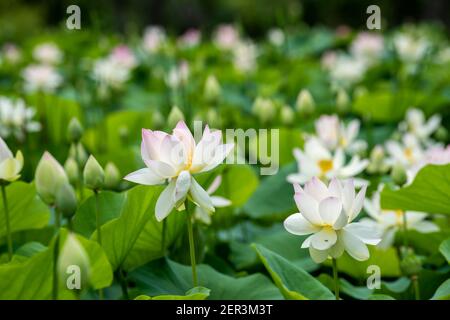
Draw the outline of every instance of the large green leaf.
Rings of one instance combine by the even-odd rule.
[[[141,295],[135,298],[135,300],[204,300],[208,298],[210,294],[210,289],[209,289],[202,287],[196,287],[189,290],[187,291],[185,295],[161,295],[152,297],[145,295]]]
[[[411,185],[402,188],[398,190],[393,190],[385,187],[381,194],[381,205],[383,209],[395,209],[419,211],[423,212],[439,214],[446,214],[450,215],[450,164],[445,165],[428,165],[421,169],[418,173]]]
[[[54,238],[49,247],[43,250],[42,248],[36,253],[27,259],[16,259],[15,256],[11,263],[0,265],[0,300],[5,299],[50,299],[52,294],[53,264],[53,254],[55,243]],[[97,289],[106,287],[110,285],[113,279],[111,267],[103,251],[97,243],[77,235],[77,238],[88,254],[90,262],[90,284],[93,288]],[[74,293],[65,287],[65,284],[59,281],[59,299],[66,299],[75,298]],[[67,231],[61,228],[60,239],[60,253],[67,235]]]
[[[440,285],[431,299],[434,300],[450,300],[450,279],[447,279],[445,282]]]
[[[22,182],[16,182],[6,187],[6,193],[8,205],[11,231],[14,232],[22,230],[42,228],[47,225],[50,217],[50,213],[48,207],[37,197],[34,184],[29,184]],[[6,236],[6,228],[4,206],[3,201],[0,197],[0,237]]]
[[[284,258],[260,245],[254,245],[254,248],[275,283],[285,298],[298,300],[311,299],[330,300],[335,298],[332,292],[316,279],[303,269],[293,264]]]
[[[449,238],[444,241],[443,241],[439,247],[439,250],[446,259],[449,264],[450,262],[450,238]]]
[[[237,278],[222,274],[207,265],[198,265],[197,268],[199,285],[209,288],[211,291],[209,299],[215,300],[226,299],[231,300],[244,299],[248,300],[257,299],[269,299],[267,300],[281,299],[282,297],[276,287],[265,276],[258,274]],[[179,264],[167,259],[161,259],[152,262],[145,266],[137,269],[130,273],[129,277],[134,281],[143,294],[152,296],[159,295],[184,295],[192,286],[192,278],[191,267]]]
[[[125,199],[119,217],[111,220],[101,226],[102,246],[114,270],[122,265],[129,254],[147,223],[154,214],[154,209],[156,201],[163,187],[159,186],[150,187],[146,186],[138,186],[126,192]],[[97,231],[95,231],[92,236],[93,239],[97,239]]]
[[[270,218],[276,215],[280,215],[295,211],[295,203],[293,199],[294,191],[292,185],[286,181],[288,175],[295,172],[297,168],[295,163],[292,163],[281,168],[276,175],[270,176],[261,181],[259,186],[247,202],[244,207],[245,212],[252,218]]]

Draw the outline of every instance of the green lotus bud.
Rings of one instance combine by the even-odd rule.
[[[443,142],[447,140],[448,138],[448,131],[445,127],[441,126],[440,126],[437,130],[435,134],[436,139]]]
[[[57,193],[62,184],[69,182],[63,167],[59,163],[49,152],[45,152],[40,161],[37,167],[35,175],[35,180],[36,190],[38,194],[45,203],[52,206],[55,202]]]
[[[340,89],[337,94],[336,101],[337,110],[342,113],[346,112],[348,109],[350,105],[350,100],[345,90],[341,89]]]
[[[57,191],[55,204],[58,210],[66,217],[71,217],[75,214],[77,207],[77,200],[75,192],[71,184],[69,183],[63,183]]]
[[[184,116],[181,110],[176,106],[174,106],[171,110],[168,116],[167,125],[171,128],[175,127],[178,122],[182,120],[184,120]]]
[[[204,97],[207,102],[213,102],[217,101],[220,96],[221,92],[221,87],[217,79],[214,75],[209,75],[206,80],[204,87]]]
[[[88,155],[87,155],[86,151],[81,143],[77,143],[79,144],[72,144],[69,151],[69,157],[71,157],[75,159],[80,167],[83,168],[87,160]]]
[[[311,94],[307,89],[302,89],[297,97],[296,104],[296,108],[299,113],[303,115],[310,115],[314,112],[315,108],[315,102]]]
[[[70,290],[77,289],[81,291],[88,288],[90,275],[90,264],[89,257],[83,246],[73,233],[68,234],[58,259],[58,273],[62,284]]]
[[[121,180],[120,172],[119,171],[117,167],[112,162],[108,162],[105,167],[105,187],[106,189],[110,189],[112,190],[117,188]]]
[[[281,108],[280,119],[281,117],[281,122],[285,125],[289,125],[293,123],[295,116],[295,114],[293,110],[290,106],[286,105],[285,105]]]
[[[118,132],[119,132],[119,136],[122,142],[126,143],[129,137],[129,131],[128,126],[124,125],[122,126],[120,126]]]
[[[76,185],[78,183],[79,177],[79,168],[77,163],[73,158],[69,157],[66,161],[64,165],[64,168],[67,175],[69,181],[72,185]]]
[[[103,169],[95,158],[91,155],[88,159],[85,167],[83,172],[84,182],[86,186],[87,187],[94,190],[97,190],[103,187],[105,178]]]
[[[67,131],[68,137],[69,142],[78,142],[81,140],[83,133],[84,130],[81,124],[78,119],[74,117],[70,120]]]
[[[221,117],[220,117],[218,113],[215,109],[209,108],[206,114],[206,123],[208,123],[210,127],[216,128],[220,128],[222,125]]]
[[[403,274],[407,276],[411,276],[419,274],[422,269],[422,259],[413,253],[409,253],[402,259],[400,263],[400,267],[402,271]]]
[[[163,128],[164,124],[165,124],[165,120],[163,116],[159,111],[155,111],[152,116],[152,122],[153,128]]]
[[[272,101],[273,100],[269,99],[258,97],[254,102],[252,109],[252,112],[259,118],[262,123],[266,123],[273,119],[275,117],[276,113],[276,107]]]
[[[407,181],[407,176],[406,171],[403,165],[399,164],[395,164],[397,165],[394,165],[391,171],[391,176],[395,184],[399,185],[400,186],[404,185]]]

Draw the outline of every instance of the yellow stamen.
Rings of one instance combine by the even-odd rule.
[[[333,168],[333,161],[331,160],[319,160],[318,163],[317,163],[321,171],[322,175],[326,174],[329,171]]]

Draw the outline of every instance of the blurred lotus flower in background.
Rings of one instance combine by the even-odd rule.
[[[214,44],[221,49],[229,50],[236,46],[240,40],[240,37],[238,32],[234,26],[229,24],[223,24],[218,26],[215,32],[214,37]]]
[[[424,156],[424,151],[417,138],[412,133],[408,133],[403,136],[401,142],[393,140],[386,141],[386,149],[389,155],[387,161],[390,165],[399,164],[403,165],[405,168],[407,170],[421,162]]]
[[[52,65],[58,64],[62,62],[63,56],[63,52],[59,49],[57,45],[53,43],[43,43],[36,46],[33,51],[33,58],[40,63]]]
[[[220,84],[216,77],[213,75],[209,75],[206,80],[205,82],[204,89],[204,96],[205,100],[209,102],[213,102],[217,101],[221,94],[222,89],[221,88]]]
[[[320,179],[315,177],[306,183],[304,188],[297,184],[294,185],[295,192],[294,199],[300,212],[290,215],[284,222],[284,226],[287,231],[296,235],[310,235],[302,244],[301,248],[308,248],[312,259],[317,263],[321,263],[329,257],[338,258],[346,251],[350,256],[359,261],[367,260],[369,256],[369,251],[366,244],[375,245],[381,241],[376,228],[368,227],[360,223],[353,221],[359,214],[363,206],[366,190],[365,186],[356,194],[352,178],[344,182],[334,178],[327,187]]]
[[[346,88],[358,82],[363,78],[368,66],[365,60],[358,57],[354,57],[345,55],[338,55],[338,56],[332,65],[329,70],[332,83],[336,86]]]
[[[257,97],[254,102],[252,108],[252,113],[258,117],[261,122],[265,124],[273,120],[276,114],[276,107],[271,99],[267,98]]]
[[[20,178],[20,172],[22,169],[24,160],[21,151],[17,151],[15,158],[7,145],[4,140],[0,136],[0,181],[7,182],[12,182]]]
[[[115,47],[112,51],[110,55],[110,59],[118,65],[123,67],[127,69],[132,69],[136,67],[137,65],[137,61],[133,53],[128,46],[124,45],[120,45]]]
[[[24,141],[26,133],[31,132],[39,132],[41,128],[40,122],[32,120],[36,113],[34,108],[27,107],[22,99],[13,100],[6,97],[0,97],[0,137],[7,138],[12,135],[20,141]]]
[[[115,59],[111,59],[111,57],[97,59],[94,64],[92,76],[100,85],[100,89],[106,91],[106,93],[109,88],[120,89],[125,82],[129,80],[130,76],[130,69],[127,67],[125,67]]]
[[[196,29],[188,29],[185,33],[178,38],[177,42],[180,47],[185,48],[191,48],[195,47],[200,44],[201,40],[201,34],[200,30]]]
[[[324,69],[329,70],[333,67],[337,59],[338,55],[335,51],[326,51],[322,56],[321,60],[321,64]]]
[[[380,58],[383,53],[384,49],[384,42],[382,34],[367,32],[360,32],[351,44],[350,51],[353,56],[364,59],[370,64],[376,62],[376,60]]]
[[[433,146],[426,150],[422,159],[415,165],[410,169],[409,174],[411,179],[416,176],[417,172],[425,166],[429,164],[440,165],[445,165],[450,163],[450,144],[446,147],[440,146]]]
[[[145,29],[145,30],[143,38],[143,49],[150,53],[153,53],[157,51],[161,48],[164,43],[166,39],[166,35],[165,31],[162,27],[158,26],[150,26]]]
[[[170,88],[175,89],[182,85],[186,84],[188,80],[190,71],[189,69],[189,65],[187,61],[183,60],[179,64],[172,67],[169,71],[167,75],[165,80],[167,84]]]
[[[257,57],[258,53],[256,44],[249,40],[239,41],[233,48],[233,61],[234,67],[238,70],[242,72],[249,72],[255,70],[257,66]]]
[[[218,175],[213,181],[206,191],[209,195],[212,203],[215,208],[220,208],[229,206],[232,204],[230,200],[220,196],[214,196],[215,191],[219,188],[222,182],[222,175]],[[211,211],[204,210],[202,207],[195,207],[195,218],[199,220],[208,225],[211,224]]]
[[[188,195],[196,205],[207,211],[215,211],[210,195],[197,183],[192,175],[211,170],[220,164],[227,156],[234,146],[233,144],[221,144],[222,136],[221,131],[212,131],[206,126],[200,141],[196,142],[189,129],[184,122],[180,121],[173,131],[172,135],[160,131],[142,130],[141,156],[147,167],[129,174],[123,179],[145,185],[152,185],[163,184],[166,180],[170,182],[157,200],[155,214],[159,222],[169,215],[173,208],[182,209]]]
[[[400,58],[404,62],[413,64],[418,62],[426,53],[430,46],[427,40],[421,37],[415,37],[412,35],[404,33],[400,33],[395,36],[393,40],[395,49]]]
[[[273,28],[268,31],[267,37],[270,43],[275,46],[282,46],[285,41],[285,35],[282,29],[278,28]]]
[[[4,58],[7,63],[14,64],[18,63],[21,59],[22,58],[22,54],[20,50],[15,44],[11,43],[6,43],[2,48],[1,56]]]
[[[22,72],[22,76],[25,81],[24,86],[25,91],[33,92],[37,91],[48,92],[52,92],[61,85],[63,80],[61,76],[52,66],[43,64],[40,65],[34,64],[26,67]]]
[[[69,182],[68,178],[64,169],[61,165],[50,153],[46,151],[43,155],[37,166],[35,174],[35,178],[36,190],[38,194],[45,203],[51,206],[55,204],[56,197],[61,186],[65,183]]]
[[[296,147],[293,152],[298,164],[298,173],[288,175],[287,179],[290,183],[297,184],[304,184],[312,178],[315,177],[328,181],[334,178],[343,179],[354,177],[363,171],[368,166],[369,162],[367,159],[361,160],[358,155],[354,155],[348,163],[346,163],[345,155],[342,149],[338,148],[333,152],[324,147],[320,141],[317,138],[313,137],[308,139],[305,143],[303,151]],[[362,179],[355,179],[356,184],[360,186],[365,183]]]
[[[369,216],[368,218],[361,218],[360,223],[372,229],[378,230],[378,232],[382,235],[382,239],[378,246],[384,249],[388,248],[394,244],[396,232],[404,227],[404,216],[406,213],[407,229],[411,230],[415,230],[422,233],[430,233],[439,231],[439,227],[435,224],[429,221],[426,221],[427,213],[409,211],[395,210],[382,210],[380,204],[380,191],[378,191],[373,194],[372,199],[366,199],[364,203],[364,208]],[[383,186],[381,184],[378,190],[381,190]]]
[[[302,89],[299,93],[296,100],[296,104],[295,106],[298,112],[302,115],[310,115],[314,112],[315,108],[315,102],[310,92],[306,89]]]
[[[426,145],[432,144],[432,141],[430,141],[430,137],[433,133],[437,131],[441,123],[441,116],[436,114],[426,120],[425,116],[422,110],[414,108],[412,108],[407,111],[404,121],[399,124],[399,130],[402,132],[408,132],[415,136],[418,140]]]

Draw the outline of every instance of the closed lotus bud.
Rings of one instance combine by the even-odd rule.
[[[79,178],[79,168],[77,163],[73,158],[69,157],[66,161],[64,165],[64,168],[70,183],[75,186],[78,182]]]
[[[266,123],[273,119],[275,117],[276,113],[276,107],[272,101],[271,99],[267,99],[259,97],[255,99],[255,101],[252,108],[252,112],[259,118],[262,123]]]
[[[77,200],[75,192],[71,184],[67,183],[63,183],[57,191],[55,204],[58,210],[66,217],[71,217],[75,214],[77,207]]]
[[[103,169],[95,158],[92,155],[88,158],[83,174],[85,186],[93,190],[98,190],[104,186],[104,179],[105,181],[104,173]]]
[[[345,90],[341,89],[342,90],[339,90],[337,94],[336,101],[337,110],[342,113],[346,112],[348,109],[350,105],[350,100]]]
[[[79,144],[72,144],[70,149],[69,152],[69,157],[71,157],[75,159],[80,167],[83,168],[87,160],[88,155],[87,155],[86,151],[81,143],[77,143]]]
[[[302,89],[304,90],[301,90],[297,98],[296,103],[296,108],[299,113],[303,115],[310,115],[314,112],[315,108],[315,103],[313,98],[309,91],[306,89]]]
[[[117,167],[112,162],[108,162],[105,167],[105,187],[106,189],[110,189],[112,190],[117,188],[121,180],[120,172],[119,171]]]
[[[447,140],[448,138],[448,131],[445,127],[441,126],[440,126],[437,130],[435,134],[436,139],[443,142]]]
[[[167,125],[171,128],[175,127],[178,122],[182,120],[184,120],[184,116],[181,110],[176,106],[174,106],[171,110],[168,116]]]
[[[165,120],[163,116],[159,111],[155,111],[152,116],[152,122],[153,128],[159,128],[157,129],[163,128],[164,124],[165,124]]]
[[[404,185],[407,181],[407,176],[405,168],[401,164],[398,164],[394,165],[391,171],[391,176],[395,184],[396,184],[400,186]]]
[[[208,123],[210,127],[219,128],[223,125],[222,124],[221,118],[215,109],[210,109],[207,111],[206,118],[206,123]]]
[[[221,87],[217,79],[214,75],[211,75],[207,77],[204,88],[204,94],[205,100],[209,102],[213,102],[217,101],[220,96],[221,92]]]
[[[66,287],[70,289],[77,289],[81,291],[87,288],[89,284],[90,270],[90,263],[88,254],[80,242],[75,235],[70,233],[65,240],[63,247],[58,259],[58,272],[61,282]]]
[[[83,133],[83,128],[81,124],[77,118],[72,118],[70,122],[69,121],[68,129],[67,134],[68,132],[68,138],[69,142],[78,142],[81,140]]]
[[[400,263],[400,267],[402,271],[403,274],[407,276],[413,276],[419,274],[422,269],[422,259],[413,253],[409,253],[404,257]]]
[[[59,163],[49,152],[45,152],[40,161],[37,167],[35,175],[35,182],[37,193],[46,204],[51,205],[55,203],[57,192],[61,186],[63,184],[68,182],[68,179],[63,167]]]
[[[281,109],[281,115],[280,113],[281,122],[285,125],[289,125],[293,123],[295,116],[295,114],[293,110],[290,106],[286,105],[284,105]]]

